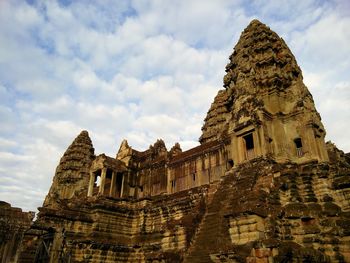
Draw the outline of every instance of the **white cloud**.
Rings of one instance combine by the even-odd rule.
[[[13,149],[14,148],[18,146],[18,143],[17,142],[13,140],[9,140],[4,138],[0,138],[0,149],[7,150]]]
[[[298,53],[308,58],[306,66],[316,69],[322,69],[327,66],[332,71],[337,69],[343,70],[343,67],[348,67],[350,55],[349,50],[350,34],[348,29],[350,25],[350,17],[342,17],[335,13],[329,13],[320,19],[303,32],[296,33],[293,37],[292,45]],[[338,68],[332,68],[336,66]]]

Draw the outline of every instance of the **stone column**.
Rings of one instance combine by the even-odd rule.
[[[261,156],[262,154],[262,147],[261,149],[262,145],[260,143],[259,133],[259,129],[255,129],[252,134],[254,147],[253,149],[254,153],[254,158],[258,156]]]
[[[301,136],[302,144],[304,150],[304,154],[305,153],[307,154],[305,155],[311,159],[315,159],[320,160],[320,157],[317,150],[317,146],[315,137],[312,129],[309,124],[305,129],[304,133],[302,135],[304,134],[304,138],[303,136]]]
[[[321,153],[322,159],[322,161],[329,161],[329,158],[328,153],[326,149],[326,145],[324,139],[324,137],[321,137],[317,139],[318,145]]]
[[[210,153],[207,154],[208,160],[208,180],[210,184],[211,182],[211,158]]]
[[[93,195],[93,191],[95,179],[95,176],[93,172],[90,172],[90,178],[89,182],[88,195],[89,197]]]
[[[244,139],[242,136],[239,136],[238,139],[237,148],[238,148],[237,152],[238,152],[239,159],[239,163],[241,163],[246,160],[246,153]]]
[[[54,237],[53,243],[50,252],[50,261],[48,262],[53,263],[58,262],[60,261],[60,257],[62,250],[62,243],[64,239],[64,234],[62,230],[63,229],[57,229],[55,234]]]
[[[167,193],[170,194],[172,189],[171,186],[171,174],[170,170],[171,171],[169,167],[166,165],[166,169],[167,181]]]
[[[231,159],[233,160],[234,164],[238,164],[239,162],[239,158],[238,147],[239,141],[236,135],[232,135],[231,138],[231,143],[229,147],[230,149],[230,154],[228,154],[228,159],[232,158]]]
[[[257,137],[259,146],[259,149],[258,156],[266,156],[266,155],[268,152],[268,146],[267,141],[264,134],[264,126],[261,126],[256,129],[257,133]]]
[[[122,175],[121,189],[120,194],[120,198],[124,197],[123,196],[124,181],[125,176],[124,175],[123,173]]]
[[[109,195],[111,197],[115,197],[116,181],[116,172],[114,171],[113,170],[112,175],[110,190]]]
[[[99,194],[103,195],[104,193],[105,183],[107,168],[103,168],[101,174],[101,179],[99,191]]]

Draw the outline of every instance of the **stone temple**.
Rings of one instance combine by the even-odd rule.
[[[116,155],[112,157],[95,153],[87,131],[82,131],[67,149],[57,167],[52,185],[35,221],[31,222],[33,216],[4,202],[0,203],[0,253],[3,262],[250,262],[350,262],[350,154],[345,154],[331,143],[325,143],[325,130],[319,114],[315,108],[312,96],[303,82],[302,73],[292,53],[283,40],[267,26],[254,19],[243,32],[229,59],[224,78],[224,89],[219,91],[206,115],[199,146],[183,152],[177,143],[169,151],[162,140],[157,140],[147,151],[138,151],[123,141]]]

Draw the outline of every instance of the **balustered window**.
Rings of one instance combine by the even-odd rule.
[[[302,157],[304,155],[302,142],[301,138],[297,138],[293,140],[295,141],[294,142],[296,149],[296,153],[297,157]]]

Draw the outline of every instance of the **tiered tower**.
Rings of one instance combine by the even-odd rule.
[[[92,142],[87,131],[82,131],[75,139],[63,155],[56,170],[52,185],[49,192],[44,201],[44,207],[55,207],[60,202],[70,199],[75,195],[83,193],[86,195],[90,177],[89,172],[91,164],[95,157]]]
[[[231,140],[231,152],[234,163],[241,163],[259,156],[270,156],[280,162],[288,161],[303,162],[313,160],[324,161],[328,160],[324,139],[325,133],[320,116],[315,108],[312,96],[304,84],[301,71],[293,55],[283,40],[267,26],[257,20],[253,20],[243,32],[230,58],[224,78],[224,90],[219,91],[208,113],[202,128],[203,133],[199,141],[203,143],[229,136]]]

